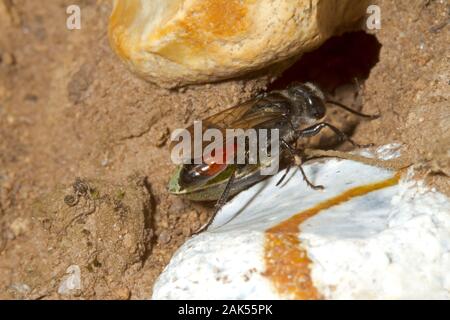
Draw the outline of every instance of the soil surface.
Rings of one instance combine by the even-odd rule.
[[[419,0],[379,1],[382,12],[382,29],[369,34],[356,33],[331,40],[316,52],[308,54],[274,83],[269,84],[266,77],[223,82],[168,91],[145,82],[129,72],[109,48],[106,30],[111,6],[109,1],[79,0],[82,11],[82,30],[66,30],[66,8],[74,1],[54,0],[49,2],[17,0],[0,0],[0,146],[0,299],[143,299],[151,297],[152,285],[178,247],[207,220],[212,211],[211,207],[176,198],[167,193],[166,186],[174,167],[169,158],[168,139],[172,129],[185,127],[196,120],[248,99],[267,87],[277,87],[291,81],[315,80],[347,104],[361,106],[365,113],[381,113],[381,119],[359,122],[350,116],[341,117],[335,108],[330,107],[330,118],[360,142],[381,145],[394,142],[403,144],[402,152],[413,164],[417,174],[438,190],[450,196],[450,89],[450,25],[450,5],[447,1]],[[60,284],[78,269],[83,283],[79,289],[69,290]],[[352,82],[354,76],[366,81],[358,91]],[[328,145],[326,134],[318,143]]]

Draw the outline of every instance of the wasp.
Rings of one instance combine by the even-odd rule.
[[[251,129],[259,130],[264,129],[277,129],[279,142],[278,154],[272,154],[269,161],[273,161],[275,155],[287,160],[288,165],[285,172],[276,185],[280,185],[293,165],[298,168],[308,186],[314,189],[323,189],[323,186],[313,184],[306,175],[302,167],[306,157],[302,149],[296,148],[296,143],[298,139],[311,137],[317,135],[324,129],[332,130],[341,141],[346,141],[357,147],[367,147],[372,145],[361,145],[357,143],[336,127],[329,123],[322,121],[326,114],[326,104],[332,104],[346,111],[368,119],[377,119],[379,115],[367,115],[354,110],[338,102],[326,98],[325,94],[316,84],[308,83],[295,83],[283,90],[276,90],[261,94],[248,101],[213,115],[203,120],[207,128],[213,128],[224,130],[228,128]],[[214,217],[230,196],[234,195],[265,178],[260,169],[271,165],[259,159],[257,163],[231,164],[225,163],[219,164],[203,159],[203,161],[180,165],[170,180],[168,188],[170,193],[181,196],[194,201],[216,201],[215,210],[210,222],[201,228],[202,231],[207,227]],[[225,141],[225,146],[221,149],[224,154],[234,150],[235,141]],[[193,125],[186,129],[192,133]]]

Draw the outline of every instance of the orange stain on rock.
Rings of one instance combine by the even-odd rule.
[[[317,214],[321,211],[345,202],[353,198],[367,194],[374,191],[396,185],[400,181],[401,173],[397,173],[395,176],[383,181],[353,188],[333,198],[327,200],[315,206],[295,215],[266,231],[264,254],[266,268],[264,275],[269,278],[279,293],[283,296],[302,300],[321,299],[322,297],[313,284],[310,273],[310,265],[311,261],[308,257],[306,250],[302,248],[299,240],[300,224]]]
[[[200,5],[192,9],[189,13],[188,17],[190,18],[185,20],[190,22],[186,24],[186,28],[192,32],[199,30],[210,33],[216,37],[230,37],[245,31],[247,26],[247,6],[250,1],[230,0],[207,0],[201,2]]]
[[[125,59],[130,59],[131,42],[129,29],[130,29],[137,15],[142,8],[139,0],[130,0],[126,1],[118,1],[113,11],[110,19],[110,23],[108,28],[108,32],[111,46],[115,49],[119,56]]]
[[[167,37],[171,34],[177,34],[172,38],[175,40],[170,40],[161,47],[157,49],[155,53],[175,62],[183,64],[189,64],[195,58],[199,56],[208,57],[214,49],[212,43],[216,42],[220,39],[226,39],[243,34],[249,29],[249,23],[248,6],[255,0],[205,0],[189,10],[184,18],[157,31],[151,36],[151,40],[158,40]]]
[[[118,54],[125,60],[130,60],[134,52],[147,51],[161,56],[176,63],[195,68],[204,65],[208,59],[222,59],[213,55],[218,48],[224,45],[222,41],[238,41],[240,37],[244,37],[250,27],[252,17],[249,13],[250,6],[255,3],[255,0],[203,0],[197,2],[185,12],[183,17],[173,16],[165,23],[148,34],[145,39],[141,37],[145,30],[146,23],[139,22],[139,13],[142,9],[142,4],[140,0],[121,0],[116,3],[110,20],[109,35],[111,44]]]

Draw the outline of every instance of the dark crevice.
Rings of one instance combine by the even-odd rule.
[[[376,65],[379,60],[381,45],[375,36],[366,33],[362,31],[358,31],[331,38],[315,51],[304,54],[300,60],[282,74],[283,75],[272,84],[269,89],[281,89],[295,81],[304,82],[311,81],[317,84],[326,92],[334,92],[336,88],[343,85],[353,83],[355,78],[362,82],[367,79],[372,68]]]

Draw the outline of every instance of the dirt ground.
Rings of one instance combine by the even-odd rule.
[[[82,30],[68,31],[65,27],[67,6],[75,2],[63,0],[42,1],[0,0],[0,299],[61,299],[70,298],[93,299],[142,299],[151,297],[153,283],[178,247],[208,218],[211,208],[174,197],[167,193],[166,186],[174,167],[170,161],[167,139],[171,130],[186,126],[194,120],[249,98],[268,85],[266,78],[232,81],[168,91],[147,83],[130,73],[109,48],[106,31],[111,5],[109,1],[79,0],[82,10]],[[411,160],[420,176],[439,191],[450,195],[450,102],[450,25],[450,5],[446,0],[379,1],[382,12],[382,28],[371,35],[358,34],[334,40],[296,64],[271,86],[276,87],[292,80],[317,80],[327,87],[333,87],[333,75],[339,75],[336,81],[350,83],[353,76],[367,78],[359,98],[366,113],[381,113],[381,119],[358,124],[348,119],[354,140],[380,145],[396,142],[404,144],[403,154]],[[82,287],[67,294],[59,287],[71,265],[81,271]]]

